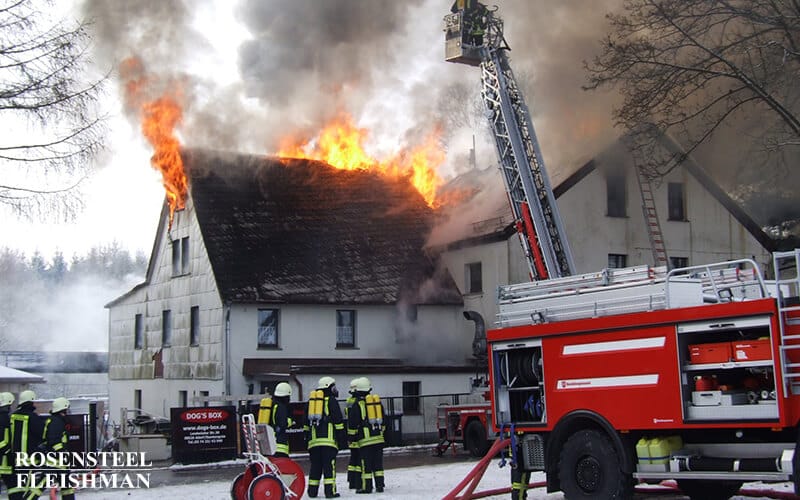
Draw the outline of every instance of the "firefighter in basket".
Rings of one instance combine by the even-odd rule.
[[[361,466],[359,450],[357,441],[352,441],[348,444],[350,451],[350,456],[348,466],[348,472],[347,476],[349,489],[359,489],[361,482]],[[351,380],[349,388],[349,396],[346,401],[345,412],[346,423],[353,406],[357,402],[355,395],[357,383],[360,379],[356,378]]]
[[[269,419],[267,423],[273,428],[276,444],[276,450],[273,456],[278,457],[289,457],[289,447],[287,430],[292,424],[292,420],[290,416],[290,411],[289,402],[292,392],[291,386],[286,382],[280,382],[275,387]]]
[[[379,396],[371,394],[372,387],[368,378],[364,377],[356,380],[355,402],[348,412],[348,439],[350,443],[357,442],[362,466],[361,483],[355,493],[371,493],[373,489],[373,479],[376,492],[383,492],[385,487],[383,464],[383,448],[384,442],[383,429],[383,410]]]
[[[308,486],[308,496],[313,498],[318,496],[321,477],[324,477],[324,493],[326,498],[335,498],[340,496],[336,491],[336,456],[340,445],[345,444],[344,423],[340,407],[337,400],[338,394],[334,378],[327,376],[319,378],[317,389],[311,392],[307,410],[307,422],[304,428],[309,453],[310,467]]]

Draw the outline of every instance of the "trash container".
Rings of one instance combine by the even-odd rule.
[[[402,446],[402,413],[397,413],[399,414],[385,415],[384,418],[386,426],[384,436],[386,446]]]

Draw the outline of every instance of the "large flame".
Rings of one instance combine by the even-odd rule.
[[[144,72],[141,62],[138,58],[129,58],[122,62],[121,72],[126,81],[125,88],[125,101],[127,109],[137,114],[140,120],[142,133],[155,150],[151,158],[151,166],[162,173],[162,181],[165,188],[170,210],[169,223],[171,227],[175,211],[184,208],[188,190],[188,184],[180,151],[180,143],[174,130],[182,121],[181,92],[177,85],[169,85],[157,98],[147,95],[156,85]]]
[[[282,140],[278,155],[283,157],[304,158],[324,161],[336,168],[346,170],[376,170],[386,175],[408,178],[411,183],[421,194],[430,207],[438,206],[436,198],[437,189],[444,183],[442,179],[437,173],[437,169],[445,162],[445,155],[438,143],[439,130],[428,135],[422,144],[385,160],[378,160],[367,153],[363,147],[369,132],[365,129],[356,127],[350,115],[343,115],[324,127],[316,138],[303,140],[287,137]]]

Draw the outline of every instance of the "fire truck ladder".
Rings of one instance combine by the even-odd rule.
[[[537,280],[567,276],[573,274],[574,264],[548,177],[528,109],[513,74],[507,55],[508,46],[503,36],[503,21],[488,10],[483,13],[486,30],[480,45],[470,47],[465,45],[458,47],[458,57],[448,57],[449,61],[473,65],[480,64],[482,76],[482,96],[485,112],[491,126],[500,163],[500,167],[512,210],[528,265],[531,278]],[[463,20],[464,12],[458,12],[445,18],[446,23],[453,33],[460,29],[462,33],[467,29]]]
[[[773,253],[773,267],[775,275],[775,297],[777,302],[781,341],[780,347],[781,353],[781,373],[786,395],[800,393],[800,303],[798,299],[800,295],[800,248],[792,251]]]
[[[639,186],[642,200],[642,209],[645,222],[647,229],[655,266],[668,266],[668,259],[663,236],[656,208],[651,181],[642,167],[635,165],[634,168]]]

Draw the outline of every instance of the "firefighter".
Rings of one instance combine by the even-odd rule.
[[[375,491],[383,493],[385,485],[383,466],[383,426],[370,423],[368,416],[366,397],[372,389],[369,379],[364,377],[356,380],[355,402],[350,409],[348,416],[348,441],[357,443],[361,460],[361,484],[355,493],[372,493],[374,480]]]
[[[15,485],[13,473],[13,458],[10,452],[11,448],[10,411],[15,398],[13,394],[9,392],[2,392],[0,395],[0,474],[7,490],[9,490]]]
[[[19,393],[18,406],[10,418],[11,430],[11,445],[12,460],[16,457],[16,453],[23,452],[30,454],[37,450],[42,441],[45,423],[44,419],[36,413],[34,402],[36,395],[32,390],[26,390]],[[9,500],[22,500],[31,488],[27,482],[20,481],[20,476],[30,473],[30,468],[22,467],[15,467],[14,486],[9,489]]]
[[[292,391],[291,386],[285,382],[279,382],[275,388],[269,424],[273,429],[275,435],[276,445],[276,450],[273,456],[278,457],[289,457],[289,447],[287,431],[292,424],[292,420],[290,414],[289,402]]]
[[[340,496],[336,491],[336,457],[344,432],[344,423],[340,406],[337,400],[338,392],[333,378],[328,376],[319,378],[317,390],[309,401],[308,421],[304,427],[307,438],[307,447],[309,451],[310,467],[308,486],[308,497],[317,497],[319,491],[320,479],[324,476],[324,493],[326,498],[335,498]],[[318,401],[317,395],[322,395],[322,400]]]
[[[40,451],[48,452],[59,454],[68,452],[69,436],[68,432],[69,426],[66,416],[70,406],[69,400],[64,397],[60,397],[53,400],[50,417],[46,419],[43,434],[43,441],[39,448]],[[43,483],[34,487],[30,488],[25,497],[26,500],[33,500],[41,496],[44,485]],[[60,490],[62,500],[75,500],[75,490],[72,488],[65,488]],[[71,472],[65,466],[55,465],[53,471],[63,475],[67,475]]]
[[[358,444],[356,440],[349,443],[350,455],[348,466],[348,483],[349,489],[358,489],[361,483],[361,465]],[[355,392],[358,378],[351,380],[349,388],[349,396],[346,401],[345,412],[345,420],[347,420],[352,407],[356,402]]]

